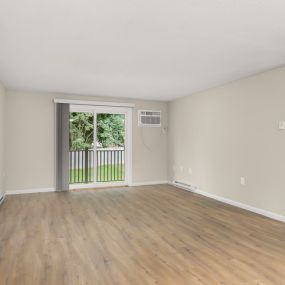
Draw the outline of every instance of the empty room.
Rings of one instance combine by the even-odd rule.
[[[285,285],[285,4],[284,0],[181,0],[175,1],[163,0],[56,0],[0,0],[0,285]]]

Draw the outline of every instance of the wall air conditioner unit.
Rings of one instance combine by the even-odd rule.
[[[161,111],[145,110],[138,110],[138,126],[143,127],[161,127]]]

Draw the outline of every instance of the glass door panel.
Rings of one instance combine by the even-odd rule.
[[[69,180],[70,184],[85,183],[94,183],[94,114],[91,112],[70,112],[70,119],[69,154]]]
[[[96,116],[96,168],[94,172],[96,178],[96,182],[110,182],[125,181],[125,114],[101,113],[97,113]]]

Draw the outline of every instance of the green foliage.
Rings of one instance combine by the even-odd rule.
[[[91,148],[93,144],[93,128],[94,130],[93,121],[93,114],[91,113],[73,112],[71,113],[70,114],[70,149],[72,150],[76,150],[88,148]]]
[[[120,146],[124,146],[124,116],[117,114],[97,114],[97,140],[99,144],[103,147]],[[73,112],[70,115],[70,150],[76,150],[88,148],[92,148],[93,144],[93,135],[94,131],[93,118],[93,113]]]
[[[124,117],[123,115],[115,114],[98,114],[97,117],[97,141],[103,146],[101,147],[120,146],[124,146]]]

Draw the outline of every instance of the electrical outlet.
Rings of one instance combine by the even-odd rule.
[[[240,177],[240,183],[243,187],[246,183],[246,181],[245,177]]]
[[[285,130],[285,121],[279,121],[279,129],[281,130]]]

